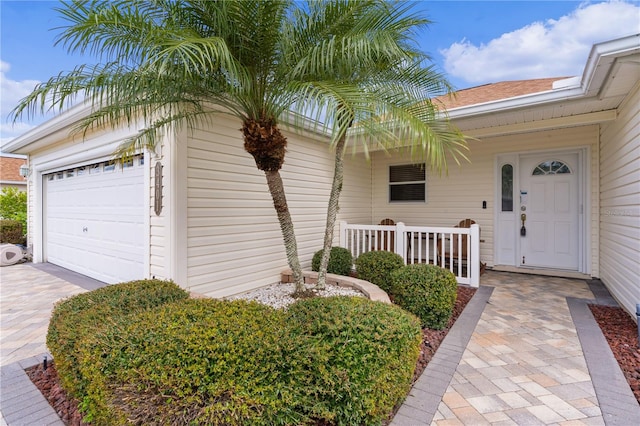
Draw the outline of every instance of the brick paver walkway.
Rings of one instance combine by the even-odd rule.
[[[436,425],[463,424],[565,424],[578,419],[585,424],[603,424],[603,419],[578,337],[566,301],[567,296],[592,300],[593,295],[584,281],[546,277],[522,276],[509,280],[502,275],[491,274],[482,284],[496,287],[486,307],[434,418]]]
[[[0,407],[1,411],[0,426],[37,425],[62,424],[57,415],[24,373],[24,369],[41,362],[47,351],[45,342],[48,325],[52,309],[56,301],[97,287],[103,284],[84,276],[49,265],[19,264],[0,268]]]
[[[586,305],[588,299],[595,298],[586,282],[577,280],[493,272],[489,271],[482,278],[481,287],[447,336],[394,419],[391,425],[564,425],[632,425],[640,419],[640,409]],[[46,353],[45,340],[48,323],[53,304],[58,300],[103,285],[93,280],[50,265],[23,264],[0,268],[0,426],[39,425],[63,425],[56,414],[25,374],[23,369],[41,362]]]
[[[489,272],[482,277],[480,289],[472,301],[481,296],[484,307],[468,306],[463,315],[472,315],[479,320],[472,325],[474,332],[452,329],[394,419],[394,426],[433,425],[634,425],[640,418],[640,408],[586,304],[595,297],[584,280]],[[590,362],[585,357],[583,347],[587,348]],[[582,332],[579,336],[576,323]]]

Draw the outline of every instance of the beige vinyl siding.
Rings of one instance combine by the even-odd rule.
[[[630,314],[635,313],[635,304],[640,302],[640,116],[638,106],[640,102],[640,88],[636,86],[635,91],[625,102],[619,112],[618,119],[602,128],[600,154],[600,277],[613,295]]]
[[[27,240],[27,246],[33,248],[35,232],[34,221],[36,204],[35,192],[34,190],[35,186],[34,181],[36,173],[31,172],[31,174],[27,178]],[[28,164],[30,168],[32,167],[30,158]]]
[[[155,184],[156,180],[155,173],[155,166],[158,161],[163,165],[163,172],[168,169],[167,163],[163,161],[162,155],[150,155],[147,166],[149,169],[149,214],[150,218],[149,223],[149,241],[150,245],[149,250],[150,276],[158,278],[169,279],[174,278],[167,269],[168,259],[166,258],[167,246],[168,246],[167,235],[168,224],[167,211],[164,207],[164,199],[163,202],[163,208],[160,215],[156,215],[154,207],[155,199]],[[163,178],[163,185],[165,183]]]
[[[189,135],[187,154],[187,266],[188,287],[192,291],[214,297],[222,297],[280,281],[280,272],[287,267],[287,263],[282,236],[264,174],[257,169],[251,156],[244,151],[239,121],[221,116],[210,127],[198,129]],[[326,139],[287,133],[288,145],[285,163],[281,171],[288,203],[294,223],[300,259],[303,267],[309,269],[313,252],[321,248],[326,218],[326,208],[333,172],[333,156]],[[369,197],[361,194],[370,194],[369,166],[362,160],[347,158],[346,175],[343,198],[354,197],[355,201],[346,203],[341,217],[369,217],[370,208]],[[336,232],[334,242],[339,238]]]
[[[494,137],[469,142],[470,151],[468,155],[471,163],[462,163],[460,167],[450,160],[448,174],[429,171],[427,178],[426,202],[388,202],[388,169],[390,165],[411,163],[410,157],[401,153],[390,156],[377,152],[373,157],[373,219],[375,223],[387,217],[399,222],[415,226],[454,226],[462,219],[471,218],[479,224],[481,231],[481,260],[491,266],[494,266],[494,226],[496,158],[499,154],[510,153],[521,153],[570,148],[590,147],[592,171],[597,169],[597,156],[598,126],[579,127],[522,134]],[[597,233],[597,196],[592,198],[592,234]],[[597,175],[592,174],[590,181],[591,192],[596,195],[597,187]],[[597,270],[597,256],[592,260],[591,270]],[[487,209],[482,208],[483,201],[487,201]],[[597,250],[593,249],[593,255],[597,254]]]
[[[187,183],[186,158],[188,129],[184,126],[179,126],[166,132],[162,139],[162,143],[157,146],[155,152],[149,153],[150,158],[148,171],[149,175],[149,221],[150,245],[149,249],[150,263],[150,275],[159,278],[171,279],[183,287],[187,287],[186,260],[187,200],[186,187]],[[162,208],[158,216],[155,211],[155,189],[156,183],[155,168],[157,163],[162,164],[161,201]]]
[[[356,223],[371,224],[376,223],[372,214],[372,163],[365,159],[364,155],[360,154],[356,155],[346,154],[345,157],[343,189],[340,199],[338,218],[351,223]],[[337,224],[335,239],[337,245],[339,224]]]

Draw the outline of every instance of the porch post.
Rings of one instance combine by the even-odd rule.
[[[347,239],[347,222],[345,221],[340,221],[339,224],[339,246],[343,248],[347,248],[347,243],[346,245]]]
[[[395,237],[395,247],[394,249],[396,254],[400,255],[403,259],[405,264],[407,264],[406,251],[406,239],[407,237],[405,229],[405,225],[403,222],[399,222],[396,224]]]
[[[470,235],[471,239],[470,246],[471,253],[470,254],[470,268],[471,272],[470,277],[470,285],[473,287],[479,287],[480,275],[480,246],[479,242],[480,230],[479,225],[475,224],[472,224],[470,230]]]

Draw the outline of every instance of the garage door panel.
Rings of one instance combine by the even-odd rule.
[[[46,232],[46,256],[48,261],[108,283],[112,283],[142,278],[144,271],[144,216],[147,212],[144,187],[144,167],[140,159],[136,159],[133,167],[105,172],[104,165],[90,166],[82,173],[78,173],[77,169],[69,173],[67,171],[45,176],[46,196],[45,208]]]

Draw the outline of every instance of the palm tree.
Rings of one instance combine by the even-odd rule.
[[[378,61],[388,69],[402,57],[415,64],[418,59],[389,52],[381,44],[385,35],[369,44],[366,25],[390,21],[380,12],[391,11],[400,12],[404,9],[379,0],[354,1],[340,0],[300,2],[285,0],[208,1],[204,0],[70,0],[57,9],[68,22],[56,41],[72,52],[91,53],[98,58],[98,64],[78,66],[69,72],[60,74],[37,86],[12,112],[14,118],[48,109],[61,110],[79,96],[92,104],[93,110],[77,127],[83,132],[106,126],[119,127],[143,119],[144,126],[135,137],[125,142],[116,155],[122,158],[144,149],[153,149],[160,135],[174,126],[186,125],[191,129],[215,114],[226,113],[241,119],[245,150],[254,158],[257,168],[264,172],[282,232],[288,262],[293,272],[297,293],[304,289],[294,230],[280,173],[285,155],[287,141],[280,128],[282,118],[294,112],[296,117],[313,117],[321,130],[331,130],[339,152],[343,151],[340,142],[351,122],[368,131],[369,127],[383,130],[377,139],[386,140],[396,130],[376,120],[381,116],[397,119],[392,109],[379,108],[371,96],[387,96],[370,92],[376,84],[365,85],[361,72],[369,67],[376,70]],[[420,20],[409,17],[405,24],[422,25]],[[424,98],[412,93],[407,99],[414,101]],[[295,119],[292,127],[301,127],[301,121]],[[379,77],[367,77],[371,84]],[[405,40],[397,39],[402,48]],[[350,78],[359,78],[356,85]]]
[[[360,146],[366,154],[373,144],[386,149],[407,148],[416,160],[426,161],[430,168],[440,173],[447,170],[447,156],[460,165],[460,159],[467,159],[464,152],[467,148],[464,136],[445,118],[440,115],[437,107],[430,99],[452,91],[445,77],[424,64],[430,59],[421,52],[413,37],[430,22],[412,11],[411,3],[392,3],[381,1],[346,1],[327,4],[312,3],[309,8],[312,18],[307,21],[306,15],[293,24],[296,28],[305,27],[307,23],[330,22],[315,38],[299,41],[300,53],[321,46],[323,60],[310,69],[305,67],[306,77],[310,93],[304,100],[312,105],[307,108],[322,114],[328,131],[332,133],[332,145],[335,150],[334,174],[328,206],[323,249],[317,287],[324,288],[343,179],[343,160],[348,141],[353,149]]]
[[[279,126],[280,116],[296,107],[298,100],[306,94],[305,83],[294,76],[306,75],[302,70],[321,58],[293,53],[290,37],[299,41],[310,35],[289,24],[292,16],[305,16],[305,5],[285,0],[217,1],[193,0],[103,0],[87,1],[74,0],[62,3],[58,11],[68,23],[57,40],[71,52],[89,52],[97,56],[99,63],[95,65],[81,65],[67,73],[62,73],[37,86],[11,113],[16,120],[24,113],[33,114],[38,110],[61,110],[80,95],[93,104],[93,112],[78,125],[80,131],[106,126],[118,127],[143,118],[146,125],[135,137],[125,143],[115,155],[122,158],[144,148],[152,149],[161,133],[174,125],[194,126],[214,114],[222,112],[241,118],[245,150],[254,157],[258,169],[264,171],[281,229],[288,262],[293,272],[297,290],[302,290],[303,283],[294,230],[279,170],[283,164],[287,142]]]

